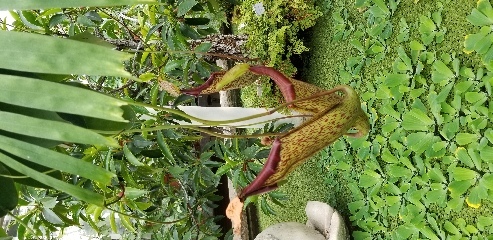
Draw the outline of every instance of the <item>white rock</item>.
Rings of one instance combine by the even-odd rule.
[[[266,229],[259,234],[254,240],[294,240],[292,239],[301,240],[325,240],[324,236],[314,229],[307,226],[303,224],[295,222],[286,222],[282,223],[279,223],[271,226]]]
[[[318,232],[322,233],[327,240],[342,240],[349,239],[348,233],[346,229],[344,221],[339,213],[334,209],[327,204],[321,202],[313,201],[309,201],[305,209],[308,219],[307,226],[311,226],[315,228]]]

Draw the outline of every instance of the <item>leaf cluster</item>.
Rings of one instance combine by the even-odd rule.
[[[340,71],[340,83],[361,87],[363,104],[370,116],[372,131],[367,139],[344,139],[337,142],[326,151],[328,168],[338,173],[329,174],[328,181],[335,184],[342,178],[347,187],[342,193],[354,200],[347,203],[347,211],[354,226],[353,237],[357,239],[411,239],[418,238],[439,239],[443,238],[458,239],[465,238],[482,239],[492,234],[490,212],[492,197],[491,181],[492,167],[490,154],[493,144],[489,139],[491,124],[488,120],[491,115],[491,73],[485,65],[472,65],[467,56],[461,53],[442,50],[441,45],[446,42],[451,24],[447,24],[442,16],[452,2],[446,1],[438,2],[435,7],[427,6],[432,12],[393,21],[392,16],[397,15],[401,8],[399,1],[357,1],[355,7],[364,7],[365,25],[356,25],[356,30],[346,36],[357,54],[347,59],[344,71]],[[480,1],[472,14],[484,11],[486,1]],[[366,67],[380,64],[381,71],[369,71]],[[401,27],[398,32],[394,32],[394,23]],[[469,49],[468,37],[465,52]]]
[[[281,69],[289,75],[297,71],[289,60],[291,56],[308,51],[308,49],[303,42],[303,38],[300,36],[302,32],[311,27],[314,26],[316,19],[322,15],[321,11],[315,6],[313,1],[297,0],[293,1],[277,0],[267,2],[252,0],[243,1],[239,7],[240,12],[237,18],[238,30],[240,33],[248,35],[247,47],[251,56],[259,58],[267,63],[267,65]],[[261,4],[266,11],[257,15],[253,10],[255,4]]]

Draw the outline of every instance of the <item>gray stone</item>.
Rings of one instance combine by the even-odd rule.
[[[327,240],[339,240],[350,239],[343,219],[339,213],[329,205],[322,202],[314,201],[309,201],[305,209],[308,218],[307,225],[315,228],[318,232],[322,233]]]
[[[279,223],[269,227],[260,233],[254,240],[286,240],[290,239],[303,240],[326,240],[319,232],[312,228],[310,228],[303,224],[295,222],[286,222],[282,223]]]
[[[269,227],[260,233],[254,240],[289,240],[293,239],[302,240],[344,240],[349,239],[349,235],[342,217],[337,211],[325,203],[314,201],[309,201],[305,209],[308,219],[306,226],[300,223],[292,222],[279,223]]]

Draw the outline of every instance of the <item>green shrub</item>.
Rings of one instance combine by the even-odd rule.
[[[247,45],[249,52],[253,57],[257,57],[266,62],[270,66],[282,69],[286,73],[291,74],[296,71],[293,65],[289,62],[289,58],[295,54],[300,54],[309,50],[299,37],[299,33],[315,25],[315,20],[322,15],[318,8],[314,6],[314,2],[310,0],[296,0],[292,1],[284,0],[265,1],[251,0],[246,0],[241,3],[240,10],[240,17],[238,23],[240,27],[239,32],[248,35],[249,39]],[[265,10],[262,14],[258,14],[253,10],[255,4],[261,4]]]

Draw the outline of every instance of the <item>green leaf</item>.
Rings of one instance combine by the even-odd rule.
[[[157,134],[157,142],[159,147],[161,151],[171,164],[175,162],[175,160],[169,147],[165,140],[164,136],[162,132],[163,131],[158,131]],[[218,152],[215,153],[218,154]],[[216,148],[215,150],[217,150]],[[216,145],[217,147],[217,144]]]
[[[55,14],[57,15],[53,15],[50,19],[49,24],[49,28],[52,28],[59,24],[65,20],[69,19],[68,18],[66,15],[62,14]]]
[[[127,103],[112,97],[85,89],[72,86],[29,78],[5,75],[0,75],[0,101],[14,105],[56,112],[60,112],[86,116],[120,122],[125,122],[126,120],[122,118],[123,111],[120,107],[128,104]]]
[[[0,129],[11,132],[34,137],[61,141],[66,142],[70,142],[86,144],[95,144],[119,147],[118,142],[114,139],[110,138],[106,138],[92,131],[70,124],[62,122],[41,119],[13,113],[0,111]]]
[[[34,14],[28,11],[21,11],[17,13],[19,13],[19,16],[22,22],[28,27],[34,30],[41,31],[45,30],[40,26],[41,24],[37,21],[36,20],[36,16],[34,16]]]
[[[355,6],[356,8],[360,8],[364,6],[366,4],[366,0],[355,0]]]
[[[176,178],[180,178],[180,175],[184,173],[186,170],[187,169],[180,167],[176,166],[172,166],[168,168],[168,169],[172,176]]]
[[[459,119],[455,119],[443,125],[443,127],[441,133],[447,140],[451,140],[459,130],[460,126]]]
[[[126,144],[123,147],[123,151],[125,156],[129,163],[130,163],[135,166],[145,166],[145,164],[144,164],[138,160],[130,150]]]
[[[137,199],[138,198],[143,196],[149,192],[147,190],[139,189],[131,187],[126,187],[125,190],[125,197],[130,199],[133,200]]]
[[[402,85],[407,86],[408,84],[409,76],[406,74],[389,74],[385,79],[385,85],[389,87],[401,86]]]
[[[119,6],[123,5],[144,4],[157,4],[160,2],[156,0],[117,0],[119,1],[111,0],[83,0],[85,1],[77,0],[51,1],[47,1],[27,0],[20,1],[0,0],[0,10],[14,10],[12,9],[21,10],[27,10],[31,9],[33,10],[55,8],[63,8],[86,7],[94,7],[98,6],[100,7]]]
[[[180,17],[184,15],[195,6],[198,2],[194,0],[184,0],[178,5],[177,16]]]
[[[154,73],[148,72],[144,73],[139,76],[139,78],[142,82],[146,82],[156,78],[157,77]]]
[[[493,147],[487,146],[480,151],[480,156],[482,160],[486,162],[491,163],[493,162]]]
[[[426,197],[429,202],[431,203],[435,203],[440,205],[444,203],[445,203],[447,193],[446,190],[440,189],[436,190],[432,190],[426,193]]]
[[[493,190],[493,174],[487,174],[483,176],[480,181],[481,184],[488,189]]]
[[[420,132],[416,133],[412,133],[408,135],[406,139],[407,141],[407,146],[412,150],[418,154],[422,153],[429,148],[433,144],[434,140],[434,135],[431,133]]]
[[[398,159],[392,154],[388,148],[386,148],[382,150],[382,156],[381,154],[382,160],[383,160],[388,163],[398,163]]]
[[[453,198],[447,202],[447,210],[452,210],[457,212],[462,210],[464,202],[464,198],[460,197],[460,195],[454,195],[454,193],[451,193],[451,195]]]
[[[493,19],[493,8],[488,0],[478,0],[477,3],[477,9],[486,16],[491,19]]]
[[[479,208],[481,205],[481,201],[483,198],[481,192],[483,192],[486,190],[481,188],[480,186],[474,186],[471,190],[469,194],[466,199],[466,202],[469,207],[475,208]]]
[[[474,103],[479,101],[485,98],[487,98],[486,97],[485,93],[479,92],[466,92],[465,95],[465,99],[470,103]]]
[[[427,131],[429,128],[429,126],[434,124],[434,121],[430,118],[424,112],[417,108],[413,108],[411,111],[404,114],[403,118],[402,125],[405,130],[410,130]]]
[[[44,166],[87,178],[105,184],[109,184],[112,178],[117,176],[116,175],[102,168],[81,160],[35,145],[14,139],[5,137],[0,135],[0,148],[5,151],[24,159]]]
[[[470,15],[469,15],[465,18],[472,24],[478,26],[492,25],[493,23],[493,19],[489,18],[482,13],[476,9],[473,9]]]
[[[465,92],[475,83],[472,81],[463,81],[465,82],[460,82],[456,84],[455,85],[456,92],[460,94],[461,93]]]
[[[455,155],[462,163],[471,168],[474,168],[474,164],[468,153],[466,149],[462,147],[458,147],[455,152]]]
[[[407,239],[412,235],[417,233],[418,231],[413,225],[409,224],[405,223],[407,224],[400,225],[400,226],[396,228],[395,232],[397,236],[401,239]]]
[[[424,45],[419,42],[415,40],[413,40],[410,42],[410,46],[411,50],[416,51],[422,51],[426,49]]]
[[[47,208],[43,208],[42,211],[42,215],[45,220],[51,223],[57,225],[61,225],[65,223],[52,211],[53,210]]]
[[[446,220],[444,224],[444,226],[445,230],[452,234],[459,236],[461,236],[461,234],[459,230],[454,224],[447,220]]]
[[[456,198],[465,193],[475,182],[475,180],[463,180],[461,181],[453,181],[449,184],[448,189],[451,193],[452,198]]]
[[[0,51],[0,68],[9,69],[19,71],[26,71],[38,73],[61,74],[98,75],[116,76],[120,77],[137,79],[124,70],[122,62],[129,59],[132,55],[127,53],[116,51],[112,49],[98,45],[55,37],[21,32],[9,31],[0,31],[0,45],[9,47]],[[43,45],[43,49],[38,47]]]
[[[441,142],[437,142],[432,145],[432,147],[433,151],[437,152],[445,148],[448,144],[448,142],[444,141],[439,141]]]
[[[484,216],[479,216],[478,219],[478,227],[481,231],[482,227],[484,229],[486,227],[493,225],[493,217],[489,216],[488,217]]]
[[[454,78],[455,76],[453,72],[443,62],[439,60],[437,60],[433,63],[433,67],[435,71],[432,72],[432,80],[436,83],[438,83],[444,80],[448,80]]]
[[[467,180],[474,180],[478,177],[478,173],[472,170],[466,168],[458,167],[453,167],[452,169],[451,167],[451,172],[453,175],[453,179],[460,181]]]
[[[430,178],[431,179],[437,182],[446,182],[446,179],[442,172],[439,168],[433,168],[428,171],[428,175]]]
[[[215,174],[219,176],[221,176],[225,174],[226,173],[231,170],[232,166],[233,165],[228,164],[224,164],[224,165],[218,168]]]
[[[104,198],[103,196],[99,194],[80,187],[65,182],[48,176],[44,174],[37,171],[31,169],[23,165],[17,161],[0,152],[0,161],[9,167],[46,185],[54,188],[62,192],[72,195],[72,196],[88,203],[91,203],[99,206],[103,206]]]
[[[361,174],[359,181],[359,185],[364,188],[370,187],[375,185],[380,182],[381,182],[381,179],[373,176],[368,176],[370,175],[363,174],[362,176]]]
[[[465,133],[458,133],[456,136],[456,142],[460,145],[465,145],[478,141],[479,137],[477,134]]]
[[[466,53],[470,53],[474,51],[476,49],[482,46],[477,44],[483,39],[491,32],[490,28],[485,26],[486,27],[482,27],[479,33],[466,35],[464,45],[464,52]]]
[[[420,15],[420,22],[419,31],[421,34],[428,35],[435,31],[436,29],[436,27],[434,23],[431,19],[427,17],[422,15],[421,17]]]
[[[86,27],[94,27],[98,25],[96,24],[90,19],[88,17],[84,15],[79,15],[77,18],[77,23],[78,23]]]
[[[212,47],[212,43],[208,42],[204,42],[202,43],[198,46],[196,47],[194,51],[197,52],[204,52],[204,53],[208,51]]]
[[[387,166],[388,174],[393,177],[403,177],[410,178],[412,175],[412,171],[407,168],[400,166],[396,164],[391,164]]]
[[[410,67],[412,70],[412,64],[411,60],[407,55],[403,47],[400,46],[398,49],[398,55],[400,59],[404,62],[406,66]]]

